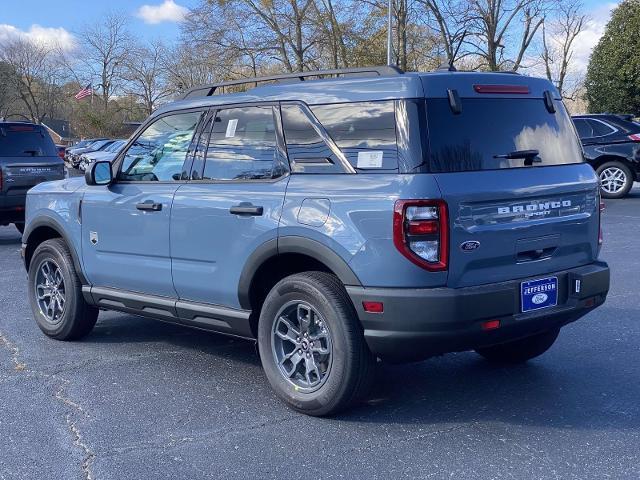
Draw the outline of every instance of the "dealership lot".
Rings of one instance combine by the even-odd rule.
[[[638,294],[640,219],[640,188],[626,200],[608,201],[604,219],[605,245],[602,256],[612,267],[612,288],[606,305],[564,329],[554,348],[526,366],[506,368],[492,366],[473,353],[454,354],[407,366],[380,365],[375,388],[368,403],[334,419],[317,419],[296,414],[277,401],[264,378],[255,349],[251,343],[117,313],[102,313],[94,332],[82,342],[64,343],[48,339],[36,328],[27,302],[25,273],[20,260],[20,236],[13,227],[0,227],[0,479],[27,478],[307,478],[638,478],[640,474],[640,302]]]

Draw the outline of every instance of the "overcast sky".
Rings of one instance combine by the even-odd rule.
[[[126,12],[130,17],[131,29],[138,34],[149,39],[160,38],[170,42],[177,38],[179,31],[179,24],[188,8],[196,4],[198,0],[111,0],[107,2],[99,0],[28,0],[12,3],[12,8],[3,8],[0,17],[0,42],[7,38],[20,35],[43,40],[55,40],[64,47],[72,47],[74,38],[73,32],[79,30],[85,23],[95,21],[106,11]],[[576,42],[576,51],[574,55],[577,71],[586,69],[590,52],[601,36],[612,10],[619,1],[583,0],[591,20]]]

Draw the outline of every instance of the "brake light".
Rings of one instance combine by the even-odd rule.
[[[482,94],[529,94],[530,90],[528,86],[524,85],[474,85],[473,87],[476,92]]]
[[[634,142],[640,142],[640,134],[632,134],[628,136],[629,139]]]
[[[393,228],[393,237],[396,248],[407,258],[415,264],[430,271],[445,271],[448,267],[448,215],[446,202],[442,200],[399,200],[395,202]]]

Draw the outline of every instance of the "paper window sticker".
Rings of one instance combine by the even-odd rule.
[[[364,152],[358,152],[357,164],[357,168],[382,168],[383,162],[383,151],[366,151]]]
[[[235,135],[238,122],[238,119],[230,119],[227,125],[225,137],[228,138],[234,137]]]

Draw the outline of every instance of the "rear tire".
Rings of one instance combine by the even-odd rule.
[[[30,262],[28,280],[31,307],[38,326],[45,335],[58,340],[77,340],[89,334],[96,323],[99,311],[96,307],[87,304],[82,294],[82,286],[75,269],[72,257],[66,243],[58,238],[45,241],[37,247]]]
[[[21,223],[16,223],[14,224],[17,230],[22,234],[24,233],[25,225],[24,223],[20,222]]]
[[[476,349],[476,352],[488,360],[495,363],[510,364],[520,364],[539,356],[546,352],[555,342],[559,333],[559,329],[553,329],[542,333],[514,341],[489,347]]]
[[[375,360],[364,340],[363,330],[354,308],[341,282],[333,275],[322,272],[307,272],[289,276],[277,283],[268,294],[263,305],[258,326],[258,339],[260,356],[267,379],[278,397],[295,410],[309,415],[320,416],[335,414],[366,395],[371,384]]]
[[[634,178],[632,172],[626,165],[621,162],[615,161],[611,161],[603,164],[596,170],[600,183],[600,189],[602,197],[610,199],[619,199],[624,197],[628,194],[632,187],[634,182]]]

